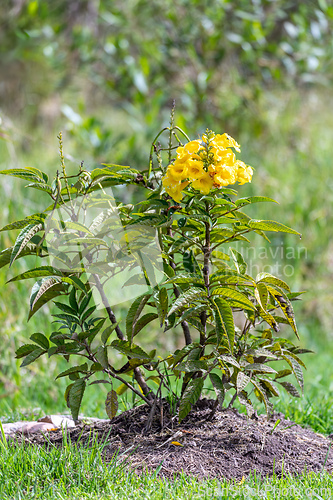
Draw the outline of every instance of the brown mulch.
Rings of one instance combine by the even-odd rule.
[[[109,422],[98,422],[88,425],[81,423],[74,428],[66,430],[73,442],[79,441],[83,445],[88,446],[93,434],[102,443],[104,460],[109,462],[116,453],[119,460],[127,460],[136,472],[147,470],[154,471],[159,467],[159,475],[173,478],[176,473],[182,472],[202,478],[213,477],[239,480],[255,471],[263,477],[288,473],[296,475],[306,471],[320,472],[324,467],[328,472],[333,473],[333,453],[330,439],[285,419],[282,414],[275,414],[269,421],[263,415],[253,420],[233,409],[217,411],[212,420],[209,420],[213,402],[202,398],[193,408],[191,412],[181,424],[169,414],[166,402],[163,403],[163,410],[159,409],[153,420],[151,431],[146,430],[149,408],[145,405],[126,411]],[[41,434],[21,438],[30,442],[48,445],[48,441],[59,446],[63,439],[62,431],[48,433],[47,439]],[[275,423],[279,418],[280,422],[274,430]]]

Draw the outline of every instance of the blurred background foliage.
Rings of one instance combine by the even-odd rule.
[[[103,162],[126,164],[146,169],[150,144],[157,131],[168,123],[172,101],[176,99],[176,123],[194,139],[208,127],[218,132],[226,131],[242,144],[242,160],[256,168],[253,183],[240,189],[240,195],[260,194],[275,198],[281,205],[249,207],[247,212],[254,217],[279,220],[303,233],[301,242],[291,235],[273,236],[271,250],[258,239],[256,251],[248,252],[254,270],[272,270],[288,280],[294,288],[308,291],[296,308],[303,344],[327,357],[333,351],[331,347],[333,255],[332,231],[333,223],[332,133],[333,7],[329,0],[217,0],[210,2],[201,0],[1,0],[0,8],[0,169],[29,165],[54,173],[59,166],[57,136],[63,130],[67,165],[73,172],[83,159],[88,168]],[[54,410],[65,405],[58,395],[61,383],[56,385],[45,376],[54,372],[52,365],[38,364],[20,371],[18,361],[13,360],[13,350],[34,331],[49,330],[47,309],[26,325],[30,283],[22,282],[19,287],[6,285],[7,271],[0,271],[0,410],[28,407],[35,403]],[[42,206],[42,194],[26,193],[23,181],[3,178],[0,185],[1,226]],[[320,372],[317,355],[315,364],[308,355],[309,372],[312,388],[323,383],[326,389],[333,389],[333,384],[324,361]],[[88,411],[99,412],[100,400],[93,390]],[[16,235],[0,232],[0,248]],[[118,196],[131,202],[133,191],[119,189]],[[162,343],[165,350],[178,340],[177,332]],[[149,333],[145,342],[150,343],[159,335],[158,331]],[[22,271],[18,261],[15,272]]]

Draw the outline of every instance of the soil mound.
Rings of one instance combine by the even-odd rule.
[[[193,408],[189,415],[179,424],[176,416],[172,416],[165,401],[159,406],[151,423],[151,429],[147,431],[147,422],[149,418],[149,407],[145,405],[126,411],[109,422],[102,421],[91,424],[81,423],[74,428],[68,428],[66,432],[72,440],[88,447],[93,435],[97,438],[103,447],[103,457],[109,462],[116,453],[119,460],[127,460],[138,473],[148,469],[152,472],[159,468],[159,475],[171,477],[182,471],[200,478],[213,477],[239,480],[254,471],[264,477],[275,474],[280,477],[282,473],[301,474],[304,470],[318,472],[324,468],[333,473],[333,456],[330,439],[285,419],[282,414],[276,414],[269,420],[263,415],[253,420],[233,409],[219,411],[210,419],[214,402],[203,398]],[[41,434],[22,439],[48,446],[48,442],[61,445],[63,438],[63,431],[48,433],[47,439]],[[281,421],[276,425],[277,420]]]

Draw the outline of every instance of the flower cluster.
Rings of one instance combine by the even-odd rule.
[[[241,161],[236,159],[236,156],[232,148],[239,152],[240,148],[238,143],[226,133],[222,135],[208,132],[202,136],[202,140],[194,140],[189,142],[185,145],[177,148],[177,156],[174,162],[168,166],[166,174],[163,178],[162,182],[166,192],[177,202],[180,202],[182,198],[182,192],[188,185],[206,195],[213,187],[218,188],[225,187],[238,181],[240,185],[251,181],[253,173],[252,168]]]

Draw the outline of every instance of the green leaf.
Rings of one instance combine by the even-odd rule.
[[[298,397],[299,398],[301,397],[298,391],[294,385],[292,383],[285,381],[279,382],[281,381],[277,381],[277,383],[278,383],[284,387],[286,391],[294,397]]]
[[[164,284],[171,284],[169,283],[176,284],[184,284],[188,283],[195,284],[200,284],[204,285],[204,282],[203,277],[193,273],[179,273],[178,275],[167,280]]]
[[[71,411],[72,418],[76,422],[78,418],[80,408],[82,400],[86,385],[86,381],[82,378],[75,381],[71,387],[69,391],[68,398],[68,404]]]
[[[10,263],[11,257],[13,250],[14,247],[10,247],[0,252],[0,268],[4,267]],[[27,255],[36,255],[36,245],[34,244],[29,244],[20,252],[19,256],[16,256],[16,259],[21,258]]]
[[[64,283],[67,283],[82,291],[83,291],[84,294],[87,294],[87,292],[85,284],[77,277],[72,275],[73,276],[67,277],[61,277],[61,281]]]
[[[269,415],[272,413],[273,407],[268,398],[266,394],[265,389],[261,386],[260,382],[255,380],[252,377],[251,382],[254,386],[259,394],[263,402],[264,402],[267,414]]]
[[[47,351],[46,350],[41,348],[34,348],[36,349],[26,356],[20,367],[24,367],[28,365],[34,361]]]
[[[131,358],[135,358],[145,360],[150,360],[151,358],[149,355],[138,346],[127,341],[123,340],[117,340],[119,339],[115,340],[111,343],[111,347]]]
[[[210,375],[209,376],[217,396],[220,407],[222,409],[223,404],[225,396],[225,389],[223,383],[221,379],[218,375],[214,373],[210,373]]]
[[[282,224],[275,221],[267,220],[254,220],[252,219],[248,224],[249,227],[253,229],[257,229],[265,231],[269,231],[280,232],[295,234],[296,234],[300,236],[302,235],[298,232]]]
[[[62,276],[62,272],[57,269],[51,266],[42,266],[35,268],[20,274],[16,276],[8,281],[6,282],[8,283],[20,280],[42,277],[53,276]]]
[[[304,382],[303,379],[303,372],[300,363],[294,359],[294,358],[289,355],[285,354],[281,354],[281,357],[286,360],[289,365],[291,368],[300,387],[303,393]]]
[[[33,236],[43,229],[44,226],[42,222],[37,224],[30,224],[24,228],[22,230],[19,234],[15,242],[12,252],[10,260],[10,267],[16,259],[24,248],[29,242]]]
[[[299,339],[299,337],[296,324],[294,317],[294,313],[293,308],[290,301],[281,295],[281,293],[270,286],[267,286],[269,292],[276,301],[283,312],[287,321],[292,328],[298,339]]]
[[[8,169],[0,171],[0,174],[12,176],[28,180],[33,181],[44,183],[47,182],[48,178],[47,174],[35,168],[31,167],[25,167],[27,168],[19,169],[21,168]]]
[[[112,390],[108,392],[105,402],[105,406],[106,412],[111,421],[116,415],[118,410],[118,395],[116,391]]]
[[[118,323],[114,323],[116,324],[111,325],[104,330],[101,335],[101,340],[104,345],[106,344],[111,334],[116,328],[118,325]]]
[[[232,311],[228,303],[224,300],[216,297],[215,299],[212,299],[212,301],[215,306],[215,313],[216,331],[218,342],[217,348],[220,345],[222,336],[228,339],[229,348],[231,353],[233,353],[234,346],[235,332],[233,316]]]
[[[49,347],[49,341],[45,335],[41,333],[38,332],[33,334],[30,337],[31,340],[36,343],[44,349],[46,349],[46,351]]]
[[[168,312],[168,295],[167,290],[164,286],[154,291],[153,297],[155,302],[155,303],[161,327],[163,326]]]
[[[252,403],[248,396],[247,392],[244,390],[239,393],[238,394],[238,399],[240,403],[246,407],[247,413],[249,418],[251,418],[255,413],[255,411],[252,405]]]
[[[204,381],[202,377],[191,380],[184,393],[180,402],[179,411],[179,423],[187,416],[191,409],[191,405],[196,403],[200,397],[204,385]]]
[[[159,317],[158,316],[156,313],[148,313],[146,314],[140,318],[139,318],[135,324],[133,335],[133,337],[137,335],[144,327],[152,321]]]
[[[63,285],[58,279],[54,278],[44,278],[36,282],[32,289],[30,297],[30,310],[28,320],[45,304],[56,297],[60,295],[65,290]]]
[[[37,214],[32,215],[25,218],[8,224],[2,228],[1,227],[0,232],[2,231],[9,230],[21,229],[32,223],[41,223],[46,218],[46,214],[41,213],[37,213]]]
[[[257,309],[260,316],[263,319],[273,328],[275,332],[279,332],[279,328],[278,324],[273,316],[269,313],[265,311],[258,305],[258,307]]]
[[[104,368],[108,368],[109,365],[108,360],[107,350],[105,346],[99,346],[95,354],[95,356],[98,361],[102,366]]]
[[[72,367],[60,373],[56,378],[56,379],[67,376],[74,373],[87,373],[88,369],[88,367],[87,363],[84,363],[83,365],[77,366]]]
[[[56,307],[65,313],[75,317],[76,319],[78,318],[77,313],[78,312],[69,306],[61,302],[55,301],[52,302],[56,305]]]
[[[52,194],[52,190],[51,186],[48,185],[43,183],[37,182],[33,182],[35,183],[31,183],[25,186],[27,188],[33,188],[35,189],[44,191],[51,195]]]
[[[279,203],[275,200],[271,198],[259,196],[254,196],[252,197],[240,198],[234,202],[237,207],[244,205],[261,202],[273,202],[278,204]]]
[[[260,273],[256,276],[256,281],[259,282],[269,283],[270,284],[275,285],[286,290],[286,291],[290,293],[290,287],[282,280],[268,273],[264,272]]]
[[[240,303],[240,304],[244,309],[248,309],[255,310],[255,308],[254,304],[250,301],[246,295],[231,288],[225,287],[221,287],[214,289],[212,293],[212,296],[221,296],[227,298],[229,298]]]
[[[259,282],[256,287],[254,291],[255,297],[260,307],[263,311],[267,312],[267,308],[268,298],[269,297],[267,288],[264,283]]]
[[[80,303],[79,310],[79,315],[82,315],[83,311],[85,310],[89,303],[92,297],[93,292],[91,290],[85,294],[82,299]]]
[[[26,356],[32,352],[36,349],[36,345],[34,344],[25,344],[21,346],[15,351],[15,356],[18,360],[19,359]]]
[[[202,297],[204,300],[207,296],[207,291],[201,288],[198,288],[194,287],[182,293],[175,301],[169,312],[168,316],[169,316],[174,312],[178,311],[181,308],[186,305],[188,305]]]
[[[237,375],[236,384],[237,389],[237,393],[239,393],[243,391],[250,381],[250,377],[244,373],[240,371]]]
[[[183,362],[179,364],[175,367],[175,370],[179,372],[194,372],[203,370],[206,371],[207,369],[207,362],[204,360],[189,360]]]
[[[241,253],[236,250],[232,248],[229,248],[229,250],[232,256],[235,267],[238,273],[243,274],[245,274],[247,269],[247,265]]]
[[[277,380],[276,379],[284,377],[292,374],[292,370],[287,369],[283,369],[283,370],[278,371],[276,375],[275,374],[275,379],[273,380]]]
[[[151,293],[145,293],[137,298],[132,304],[129,309],[126,318],[126,333],[127,337],[131,342],[133,338],[135,325],[143,309],[151,296]]]
[[[271,367],[267,365],[260,363],[251,363],[243,367],[244,370],[255,371],[262,373],[272,373],[276,374],[278,372]]]

